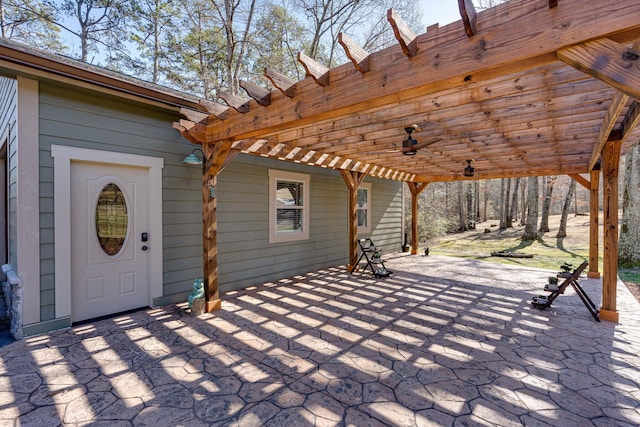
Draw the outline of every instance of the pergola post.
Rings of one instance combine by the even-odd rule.
[[[365,174],[354,171],[340,170],[348,190],[348,229],[349,251],[349,263],[347,268],[349,272],[353,271],[355,269],[357,260],[357,240],[358,236],[357,229],[358,224],[357,219],[357,195],[358,189],[363,180],[364,180]]]
[[[205,293],[205,309],[207,313],[221,309],[221,301],[219,296],[217,250],[217,203],[216,190],[217,176],[223,169],[235,156],[237,152],[230,152],[231,142],[227,141],[221,141],[215,144],[203,144],[203,176],[202,180],[203,222],[203,278]]]
[[[429,182],[416,183],[412,182],[407,182],[412,198],[411,204],[412,220],[412,233],[411,254],[416,256],[418,247],[418,223],[417,219],[418,211],[418,197],[421,192],[425,189]]]
[[[603,232],[604,254],[602,288],[602,306],[600,310],[600,318],[609,321],[618,322],[619,314],[616,309],[617,272],[618,264],[618,183],[620,152],[622,141],[618,140],[607,141],[602,153],[603,161],[603,189],[604,227]]]
[[[590,222],[589,269],[587,275],[590,278],[600,278],[598,262],[599,242],[598,230],[599,222],[599,196],[600,168],[599,167],[590,172]]]

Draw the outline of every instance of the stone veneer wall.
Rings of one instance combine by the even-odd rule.
[[[19,340],[23,338],[22,323],[22,282],[15,272],[10,264],[6,264],[2,266],[2,268],[7,280],[2,283],[3,292],[5,297],[8,318],[10,319],[10,332],[15,339]]]

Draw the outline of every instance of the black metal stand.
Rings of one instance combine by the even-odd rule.
[[[376,247],[370,238],[363,239],[359,239],[358,242],[360,248],[361,254],[351,272],[352,274],[363,259],[365,259],[367,263],[363,270],[370,269],[374,276],[379,278],[386,277],[392,274],[392,272],[387,270],[381,257]]]
[[[561,294],[563,294],[567,286],[571,285],[578,295],[585,306],[589,311],[596,321],[600,322],[599,315],[599,311],[584,290],[579,284],[578,280],[582,272],[589,263],[585,260],[582,264],[571,272],[562,272],[557,274],[558,278],[564,278],[563,282],[559,285],[557,289],[552,291],[545,286],[545,290],[552,292],[547,296],[542,295],[534,297],[531,303],[533,307],[543,310],[548,307],[550,307],[554,300]]]

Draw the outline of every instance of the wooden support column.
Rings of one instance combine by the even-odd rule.
[[[348,190],[348,228],[349,250],[349,263],[347,268],[349,272],[353,271],[355,269],[357,260],[357,241],[358,237],[357,230],[357,192],[360,185],[364,179],[365,174],[353,171],[340,170]]]
[[[203,277],[205,293],[205,312],[212,312],[221,308],[218,285],[217,238],[217,197],[215,193],[216,189],[217,177],[224,167],[238,152],[230,152],[231,141],[220,141],[215,144],[203,144],[203,151],[204,155],[203,162],[202,200],[203,204]]]
[[[600,278],[598,263],[599,241],[598,231],[599,221],[599,184],[600,172],[599,168],[596,170],[592,170],[590,174],[591,177],[590,182],[590,231],[589,262],[589,269],[587,274],[589,278]]]
[[[600,310],[600,319],[616,322],[620,319],[616,307],[617,275],[618,261],[618,182],[621,141],[614,141],[606,142],[603,152],[603,190],[604,222],[603,236],[604,250],[602,289],[602,306]]]
[[[418,209],[418,197],[421,192],[425,189],[428,184],[427,182],[420,183],[406,182],[410,190],[412,198],[411,210],[412,214],[412,244],[411,254],[416,256],[418,247],[418,223],[417,219]]]

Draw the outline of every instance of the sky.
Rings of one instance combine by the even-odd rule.
[[[423,13],[423,23],[426,27],[420,30],[414,29],[417,34],[421,34],[425,31],[427,26],[437,23],[443,26],[449,23],[460,20],[460,15],[457,0],[419,0]]]

